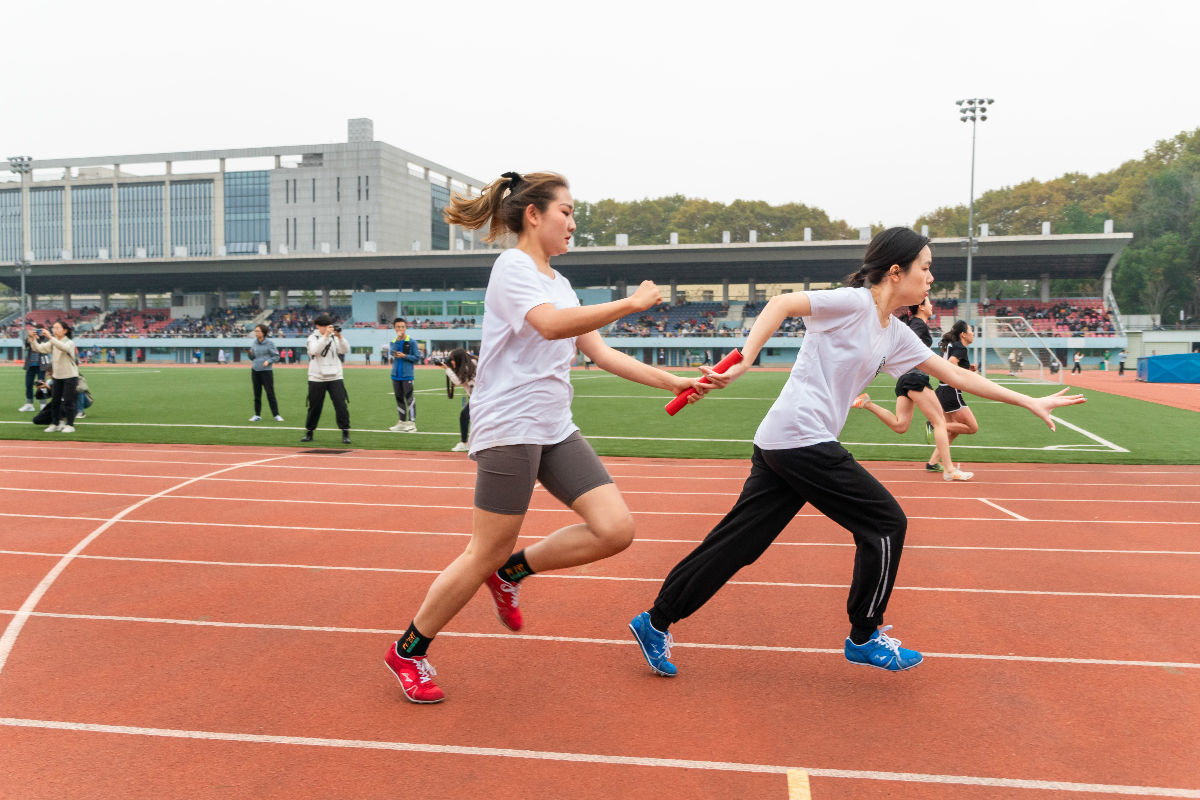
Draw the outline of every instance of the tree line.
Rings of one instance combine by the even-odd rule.
[[[1158,142],[1138,159],[1127,161],[1113,170],[1092,176],[1072,172],[1047,181],[1032,180],[983,193],[975,202],[975,224],[987,223],[993,235],[1039,235],[1042,222],[1050,221],[1054,234],[1102,233],[1105,219],[1114,219],[1115,230],[1135,233],[1115,270],[1113,290],[1122,313],[1160,313],[1165,324],[1177,320],[1181,309],[1188,320],[1200,317],[1200,128]],[[576,201],[577,241],[585,245],[612,245],[618,232],[628,234],[630,245],[666,244],[674,231],[682,243],[719,243],[725,230],[734,242],[748,242],[751,229],[760,241],[800,241],[809,227],[815,240],[855,239],[858,231],[843,220],[833,220],[823,209],[798,203],[773,205],[760,201],[737,200],[729,204],[678,195],[625,202],[609,199],[594,202]],[[912,227],[927,225],[933,237],[966,237],[968,225],[967,204],[941,207],[919,217]],[[1054,292],[1100,291],[1086,282],[1054,282]]]

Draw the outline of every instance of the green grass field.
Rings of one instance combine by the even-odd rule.
[[[103,365],[83,368],[97,402],[69,439],[86,441],[341,447],[328,402],[313,445],[301,445],[307,373],[303,367],[276,368],[276,389],[285,422],[247,422],[253,410],[248,367]],[[1175,464],[1200,464],[1200,423],[1195,413],[1099,392],[1088,392],[1089,403],[1065,409],[1057,417],[1063,421],[1054,434],[1027,412],[1003,404],[968,398],[982,429],[978,434],[959,438],[953,456],[966,464],[988,462]],[[575,371],[574,419],[600,454],[659,457],[746,458],[756,428],[788,376],[782,371],[753,372],[672,418],[663,411],[667,395],[594,370]],[[431,368],[416,371],[418,434],[397,434],[386,430],[397,418],[386,367],[346,369],[355,449],[448,450],[457,440],[461,393],[452,400],[446,397],[444,373]],[[859,459],[924,461],[929,453],[919,412],[911,431],[898,437],[867,412],[852,411],[841,440]],[[49,434],[29,423],[32,414],[15,411],[23,402],[23,375],[20,367],[0,367],[0,439],[67,439],[63,434]],[[892,404],[894,380],[882,375],[871,387],[873,399]],[[1012,387],[1029,394],[1049,394],[1059,387],[1013,382]]]

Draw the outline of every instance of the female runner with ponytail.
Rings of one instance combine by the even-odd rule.
[[[922,302],[932,282],[930,240],[906,228],[891,228],[876,235],[868,246],[862,267],[846,280],[850,286],[831,290],[782,294],[771,299],[755,321],[743,349],[744,360],[726,372],[732,382],[742,375],[786,317],[804,317],[807,332],[789,379],[755,434],[750,474],[735,505],[699,545],[670,571],[650,609],[634,617],[629,626],[653,672],[673,677],[678,669],[669,661],[671,638],[667,626],[696,612],[741,568],[755,561],[807,502],[853,534],[856,551],[847,608],[851,628],[843,648],[849,662],[893,671],[909,669],[922,662],[921,653],[903,647],[880,628],[897,573],[907,525],[906,516],[893,496],[837,440],[855,398],[882,369],[897,377],[915,368],[983,397],[1023,407],[1054,428],[1050,413],[1060,406],[1084,402],[1083,396],[1060,393],[1040,398],[1022,395],[954,366],[928,349],[911,329],[892,317],[894,309]],[[719,627],[736,635],[736,619]]]
[[[435,703],[444,699],[426,655],[430,642],[485,583],[489,589],[500,622],[514,632],[523,626],[517,598],[521,580],[536,573],[576,566],[612,556],[630,545],[635,531],[631,514],[603,465],[572,420],[570,370],[577,348],[601,368],[626,379],[676,394],[692,387],[701,395],[728,382],[705,366],[700,369],[712,384],[672,375],[606,346],[596,329],[662,302],[656,284],[645,280],[631,297],[582,307],[567,278],[550,266],[550,258],[566,252],[575,226],[573,201],[566,179],[556,173],[507,173],[489,185],[478,198],[454,197],[444,213],[449,223],[475,230],[489,224],[488,243],[515,235],[516,243],[497,257],[488,283],[475,391],[471,395],[470,457],[477,462],[472,531],[466,550],[435,579],[403,637],[389,648],[385,662],[399,680],[406,697],[415,703]],[[513,553],[536,481],[583,519],[518,552]]]

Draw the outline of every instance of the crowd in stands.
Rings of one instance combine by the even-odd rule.
[[[455,318],[448,320],[418,319],[420,318],[405,318],[409,329],[419,328],[440,329],[467,328],[475,328],[479,327],[475,318]],[[393,320],[381,318],[378,323],[366,322],[355,322],[353,327],[358,328],[392,329]]]
[[[261,309],[256,305],[216,309],[200,319],[185,317],[172,320],[163,330],[163,335],[173,337],[222,337],[247,336],[247,321],[260,314]]]
[[[1057,300],[1045,301],[1021,300],[1001,305],[998,301],[983,306],[986,314],[998,316],[1023,316],[1036,331],[1066,336],[1092,335],[1116,335],[1117,331],[1109,312],[1100,298],[1080,298],[1073,300]]]
[[[131,309],[118,309],[107,312],[102,325],[91,332],[90,336],[101,337],[136,337],[159,336],[170,321],[170,308],[165,308],[140,310]]]
[[[311,305],[295,307],[288,307],[275,310],[267,323],[272,331],[272,335],[283,337],[301,337],[308,336],[314,329],[314,321],[319,314],[327,312],[333,317],[335,324],[339,325],[350,316],[350,307],[346,306],[321,309]]]
[[[741,325],[721,321],[728,313],[728,304],[716,302],[685,302],[673,306],[666,303],[657,305],[645,311],[628,315],[617,320],[604,334],[612,336],[637,336],[641,337],[658,336],[672,337],[691,336],[737,336],[742,334]]]

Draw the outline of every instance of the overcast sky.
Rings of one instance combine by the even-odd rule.
[[[372,117],[378,139],[486,181],[508,170],[554,169],[567,175],[579,200],[630,200],[678,193],[725,202],[740,198],[812,204],[851,224],[910,224],[922,213],[969,198],[971,130],[957,118],[954,100],[981,94],[995,99],[994,113],[978,129],[976,193],[1033,178],[1045,180],[1069,171],[1095,174],[1140,156],[1157,141],[1200,126],[1196,35],[1200,4],[1186,0],[1007,2],[658,2],[420,2],[264,3],[224,0],[178,6],[156,2],[68,0],[9,9],[0,46],[0,154],[52,158],[345,141],[348,117]]]

